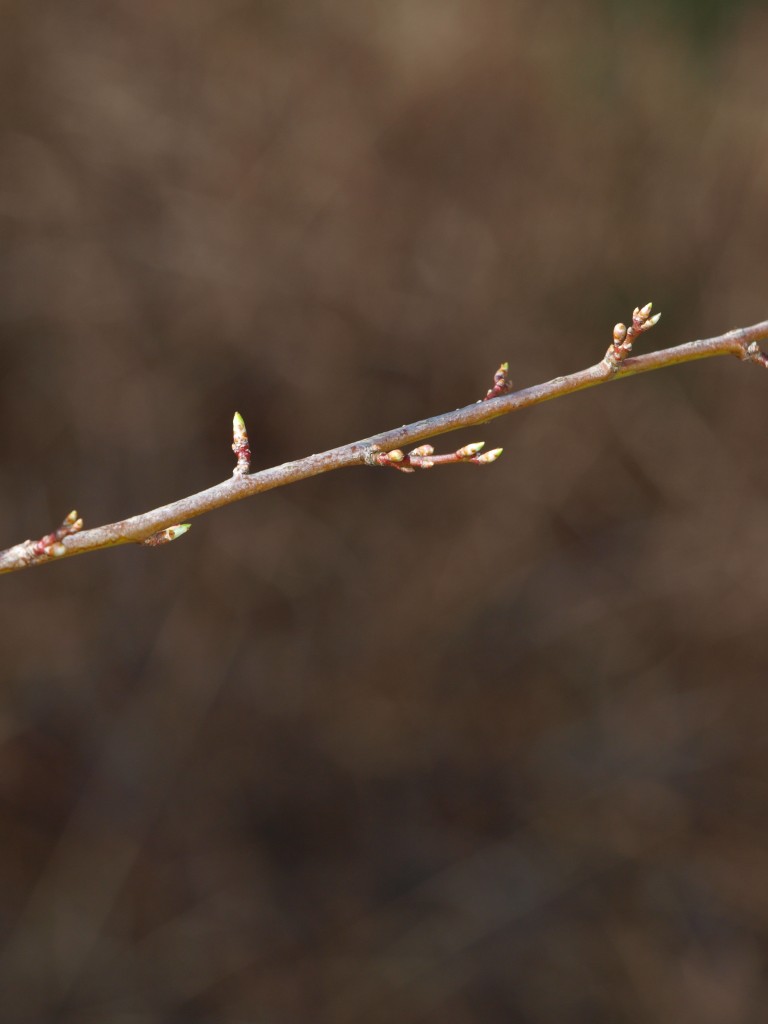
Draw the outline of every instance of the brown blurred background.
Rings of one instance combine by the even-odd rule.
[[[163,550],[121,549],[3,578],[0,727],[0,1020],[73,1024],[560,1024],[757,1024],[766,1020],[768,927],[767,376],[734,360],[711,360],[584,393],[443,441],[443,448],[478,439],[506,448],[498,465],[409,476],[363,469],[338,472],[200,518],[186,538]],[[230,476],[232,412],[246,416],[258,469],[476,400],[506,357],[520,387],[583,367],[603,356],[614,323],[651,298],[664,316],[646,345],[666,346],[768,318],[768,12],[757,2],[459,0],[94,2],[12,2],[0,5],[0,547],[46,532],[75,506],[91,526],[149,509]]]

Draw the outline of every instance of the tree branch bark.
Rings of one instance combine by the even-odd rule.
[[[730,354],[768,369],[768,358],[758,343],[768,338],[768,320],[718,336],[638,356],[631,356],[632,341],[656,322],[649,305],[633,313],[633,325],[628,329],[618,324],[614,330],[614,341],[601,362],[580,371],[513,392],[500,392],[497,383],[485,400],[449,412],[408,424],[323,452],[254,473],[248,473],[250,453],[242,419],[235,416],[235,450],[238,462],[232,478],[205,490],[144,513],[86,531],[76,512],[71,513],[57,530],[36,541],[28,540],[0,552],[0,573],[11,572],[110,547],[130,543],[157,545],[174,539],[186,530],[186,521],[242,499],[336,469],[354,466],[390,466],[407,472],[448,462],[492,463],[500,453],[500,448],[481,457],[475,445],[444,456],[432,456],[429,445],[405,455],[400,448],[469,426],[477,426],[507,414],[607,382],[695,360]]]

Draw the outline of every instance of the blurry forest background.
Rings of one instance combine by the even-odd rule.
[[[768,376],[735,360],[714,360],[602,387],[441,441],[442,451],[479,438],[506,450],[499,464],[412,475],[355,468],[219,510],[168,549],[117,549],[0,580],[0,987],[3,1021],[75,1024],[625,1024],[759,1024],[768,1002],[768,554]],[[231,414],[241,410],[259,469],[479,399],[503,358],[521,387],[600,360],[616,323],[649,298],[664,316],[644,345],[667,346],[768,318],[768,10],[757,2],[601,0],[191,0],[154,3],[18,0],[0,6],[0,546],[48,532],[74,506],[91,527],[154,507],[230,476]]]

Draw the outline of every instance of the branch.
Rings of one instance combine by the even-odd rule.
[[[390,430],[331,450],[250,474],[250,448],[243,418],[236,414],[233,425],[233,449],[238,459],[232,478],[198,493],[124,520],[85,531],[76,510],[70,513],[58,529],[36,541],[27,540],[0,553],[0,573],[11,572],[93,551],[129,543],[157,546],[174,540],[189,529],[188,520],[241,499],[336,469],[353,466],[384,466],[407,472],[460,463],[487,465],[498,459],[501,449],[481,454],[481,441],[450,452],[436,455],[431,445],[421,445],[406,454],[403,447],[463,428],[486,423],[501,416],[610,381],[695,360],[728,354],[768,369],[768,356],[759,348],[759,342],[768,338],[768,320],[712,338],[632,357],[632,343],[658,321],[659,314],[651,316],[651,303],[634,311],[630,328],[618,323],[614,329],[613,340],[602,360],[589,368],[512,393],[507,364],[501,365],[485,398],[462,408]]]

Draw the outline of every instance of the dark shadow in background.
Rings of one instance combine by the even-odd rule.
[[[766,553],[768,378],[725,359],[622,383],[501,421],[445,445],[483,438],[506,451],[496,467],[416,475],[354,470],[279,491],[200,520],[178,545],[100,554],[3,580],[0,782],[0,983],[4,1020],[121,1024],[165,1022],[531,1022],[743,1024],[765,1020],[768,923]],[[668,345],[766,318],[768,19],[761,5],[391,0],[367,3],[5,3],[0,14],[0,346],[0,543],[43,534],[75,506],[92,526],[150,508],[229,476],[231,413],[244,413],[259,468],[479,398],[504,357],[520,386],[582,367],[603,355],[614,322],[650,298],[665,315],[649,342]]]

